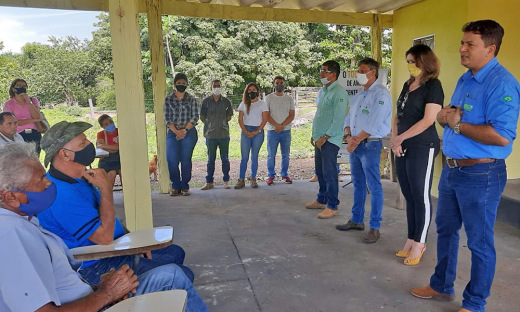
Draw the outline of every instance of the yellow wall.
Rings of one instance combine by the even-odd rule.
[[[458,50],[462,35],[461,26],[468,21],[482,19],[494,19],[504,27],[506,34],[498,57],[499,61],[517,77],[520,77],[520,63],[516,54],[520,47],[520,34],[516,30],[515,19],[518,19],[517,13],[520,9],[520,1],[512,0],[495,0],[491,6],[487,0],[426,0],[395,11],[393,19],[392,87],[391,92],[395,103],[404,83],[409,78],[404,54],[411,45],[414,38],[435,34],[435,46],[434,51],[441,63],[441,73],[439,78],[442,83],[445,95],[444,105],[448,105],[458,78],[467,70],[460,63]],[[520,178],[520,140],[516,140],[514,144],[513,153],[508,159],[508,178]],[[439,156],[436,161],[432,194],[437,195],[437,186],[441,168],[441,161]],[[442,135],[442,129],[438,129],[439,135]]]
[[[501,64],[505,66],[517,79],[520,79],[520,63],[518,57],[518,52],[520,48],[520,34],[518,30],[519,23],[520,1],[516,0],[497,0],[493,1],[491,6],[489,1],[479,0],[471,0],[471,6],[468,7],[468,21],[484,19],[492,19],[501,24],[505,31],[503,41],[497,58]],[[517,138],[514,142],[513,149],[513,153],[507,158],[506,162],[508,169],[508,179],[516,179],[520,178],[520,138],[518,138],[520,134],[520,121],[517,128]]]

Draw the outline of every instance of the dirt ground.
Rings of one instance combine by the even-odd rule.
[[[289,167],[289,176],[294,180],[306,180],[312,178],[314,167],[314,158],[304,158],[302,159],[291,159]],[[192,177],[190,184],[191,187],[200,187],[205,184],[206,169],[207,163],[201,161],[199,162],[193,162]],[[230,162],[230,171],[231,183],[234,184],[238,178],[239,174],[240,159],[232,159]],[[259,159],[257,178],[259,182],[266,180],[268,176],[267,169],[266,159]],[[216,185],[221,185],[222,183],[221,161],[217,158],[214,179]],[[281,159],[277,157],[276,164],[276,169],[277,175],[274,181],[281,181],[281,177],[279,175]],[[342,170],[341,175],[348,174],[345,165],[341,165]],[[152,180],[152,188],[158,189],[158,182]],[[246,177],[250,175],[250,163],[249,161]]]

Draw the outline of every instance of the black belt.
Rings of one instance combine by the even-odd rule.
[[[367,138],[363,140],[362,143],[366,143],[374,141],[382,141],[382,138]]]
[[[472,166],[478,164],[495,162],[497,160],[494,158],[487,158],[467,159],[455,159],[447,157],[446,162],[449,168],[453,168],[467,166]]]

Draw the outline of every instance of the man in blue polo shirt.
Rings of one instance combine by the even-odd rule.
[[[50,207],[38,215],[41,225],[47,230],[61,237],[67,246],[71,248],[96,244],[110,244],[114,240],[125,234],[126,230],[115,216],[113,201],[112,186],[108,181],[106,172],[102,169],[85,169],[93,162],[95,155],[95,149],[92,143],[88,140],[83,132],[90,128],[90,124],[83,122],[71,122],[63,121],[54,125],[44,136],[41,141],[41,147],[46,153],[44,161],[45,166],[52,163],[46,177],[56,185],[57,192],[56,199]],[[119,267],[125,264],[129,265],[138,276],[154,271],[158,279],[170,276],[170,283],[184,285],[186,279],[190,285],[193,280],[193,274],[191,270],[183,265],[184,257],[184,250],[175,244],[164,248],[153,251],[145,257],[121,256],[92,261],[84,262],[80,272],[83,278],[92,285],[96,285],[102,275],[115,267]],[[194,289],[188,296],[188,310],[197,311],[206,311],[206,307]],[[192,299],[190,304],[190,295]]]
[[[445,128],[443,136],[443,151],[447,158],[447,164],[443,169],[439,185],[439,195],[436,219],[438,237],[437,250],[437,265],[428,286],[411,290],[414,296],[421,298],[440,297],[453,300],[459,242],[459,231],[463,223],[467,235],[468,245],[472,255],[471,278],[464,291],[461,311],[484,311],[487,297],[489,296],[495,270],[496,256],[494,245],[494,226],[499,201],[507,179],[505,160],[511,153],[518,121],[520,100],[520,86],[517,80],[496,60],[505,30],[496,22],[491,20],[480,20],[465,24],[462,29],[464,33],[461,42],[460,52],[461,64],[469,70],[459,79],[451,100],[451,105],[443,108],[437,117],[437,121]]]

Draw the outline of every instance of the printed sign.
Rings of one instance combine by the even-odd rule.
[[[357,70],[350,70],[348,71],[341,71],[339,76],[338,83],[344,87],[348,93],[349,96],[355,95],[355,94],[364,88],[357,82],[356,75]],[[376,83],[379,83],[387,87],[388,73],[388,69],[379,69],[379,76],[377,81],[376,79]]]

